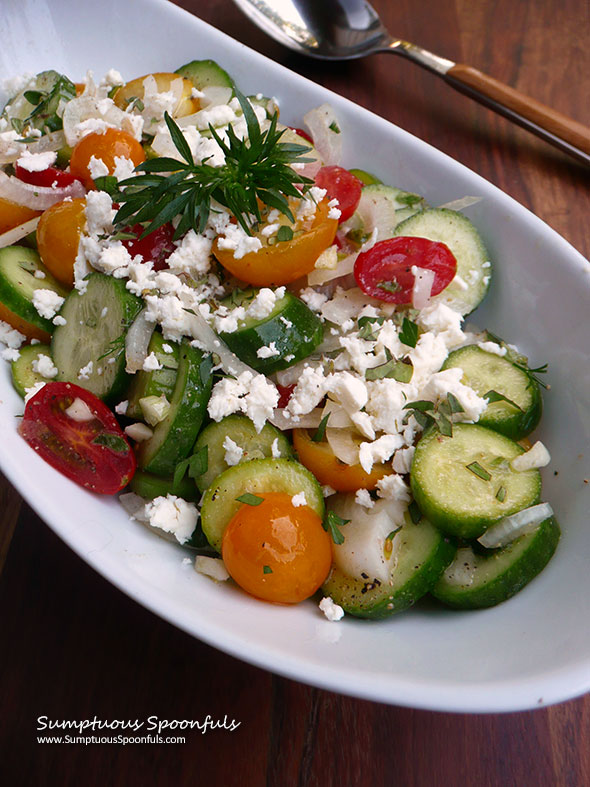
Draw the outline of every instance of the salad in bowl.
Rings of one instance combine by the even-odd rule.
[[[427,594],[458,610],[491,607],[507,600],[541,572],[555,551],[561,533],[550,504],[543,499],[540,469],[551,461],[546,446],[530,437],[542,417],[543,366],[531,364],[508,336],[499,336],[470,321],[493,281],[494,263],[478,230],[463,212],[472,197],[437,206],[344,160],[342,122],[328,103],[306,113],[297,128],[281,124],[278,101],[261,93],[247,96],[217,62],[199,59],[170,72],[154,72],[125,82],[117,71],[76,84],[55,70],[15,80],[0,121],[0,334],[14,387],[24,400],[24,413],[15,429],[45,461],[93,494],[117,495],[131,518],[191,551],[196,570],[218,582],[231,581],[254,598],[287,605],[315,597],[326,617],[386,618],[406,610]]]

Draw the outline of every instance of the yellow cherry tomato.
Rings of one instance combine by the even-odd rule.
[[[359,465],[347,465],[341,462],[334,454],[329,444],[323,441],[319,442],[312,441],[308,431],[304,429],[294,429],[293,434],[293,443],[300,462],[312,472],[321,484],[328,485],[338,492],[352,492],[362,488],[371,490],[375,488],[379,480],[392,472],[391,467],[383,464],[375,464],[369,474]]]
[[[85,209],[86,201],[83,197],[69,201],[63,201],[52,206],[42,214],[37,229],[37,242],[39,255],[47,268],[59,282],[71,288],[74,283],[74,266],[81,234],[85,224]]]
[[[140,143],[130,134],[118,129],[109,128],[103,133],[91,133],[85,136],[77,143],[73,149],[70,162],[70,171],[73,176],[78,178],[83,182],[87,189],[94,189],[94,183],[90,173],[89,164],[92,156],[103,161],[111,175],[114,171],[117,157],[130,159],[135,166],[145,161],[145,153]]]
[[[171,91],[173,82],[181,81],[182,85],[178,102],[171,113],[173,117],[180,117],[195,113],[200,109],[200,101],[192,96],[194,85],[190,80],[173,73],[161,72],[146,75],[132,80],[118,88],[113,98],[115,104],[120,108],[125,110],[135,100],[143,101],[145,94],[144,80],[151,75],[155,80],[158,93]]]
[[[0,197],[0,234],[8,231],[40,215],[40,212]]]
[[[233,250],[220,248],[218,240],[213,244],[213,252],[220,264],[240,280],[255,286],[283,285],[292,282],[313,270],[316,260],[323,251],[332,245],[338,225],[337,220],[328,218],[329,206],[325,199],[318,204],[314,218],[310,228],[295,236],[292,240],[279,242],[269,245],[267,239],[260,237],[263,244],[259,251],[247,253],[239,259],[234,257]]]
[[[0,320],[7,323],[29,339],[37,339],[44,344],[48,344],[51,338],[49,334],[24,320],[6,307],[0,301]]]
[[[284,493],[265,493],[261,504],[255,506],[243,504],[226,527],[222,544],[222,556],[227,570],[236,583],[252,596],[271,602],[290,604],[297,603],[313,595],[325,580],[330,570],[332,558],[331,542],[328,533],[323,529],[320,517],[307,505],[295,507],[289,495]]]

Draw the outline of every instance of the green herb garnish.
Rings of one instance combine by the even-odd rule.
[[[330,414],[329,412],[327,415],[322,418],[318,427],[311,439],[314,442],[320,442],[324,440],[326,428]]]
[[[252,506],[257,506],[264,502],[264,498],[255,495],[250,493],[245,493],[234,499],[238,502]]]
[[[412,501],[408,507],[408,512],[412,522],[415,525],[419,523],[422,518],[422,514],[416,502]]]
[[[506,497],[506,488],[502,486],[500,486],[495,496],[498,501],[503,503]]]
[[[530,369],[526,364],[514,363],[515,366],[523,371],[529,379],[527,386],[527,388],[531,387],[535,383],[544,388],[544,389],[548,389],[548,385],[535,375],[548,373],[548,364],[546,363],[539,367]]]
[[[483,398],[487,399],[490,404],[496,402],[503,401],[509,404],[522,412],[522,408],[516,403],[502,394],[494,390],[491,390],[483,395]]]
[[[334,543],[338,545],[344,543],[344,537],[340,530],[341,527],[349,523],[350,521],[340,517],[332,511],[328,510],[325,518],[322,523],[324,530],[330,534]]]
[[[417,342],[419,329],[417,324],[405,317],[403,319],[402,327],[399,333],[399,338],[401,342],[407,346],[414,348]]]
[[[206,444],[196,453],[178,463],[175,468],[173,478],[173,491],[176,491],[179,485],[187,472],[190,478],[195,479],[204,474],[208,468],[208,447]]]
[[[492,478],[491,474],[476,461],[466,465],[466,469],[470,470],[474,474],[483,480],[488,482]]]
[[[285,130],[277,130],[278,114],[274,114],[267,129],[262,131],[254,111],[245,96],[236,88],[235,93],[242,108],[248,131],[248,137],[240,140],[230,124],[226,129],[227,140],[222,139],[214,127],[209,124],[209,131],[224,153],[225,163],[218,168],[206,163],[195,164],[189,145],[175,121],[165,112],[165,120],[173,142],[181,157],[181,161],[166,157],[148,160],[137,167],[138,176],[120,182],[122,189],[115,197],[121,206],[115,217],[117,225],[149,221],[143,237],[174,218],[180,216],[174,238],[180,238],[191,228],[200,234],[205,230],[213,199],[230,210],[246,233],[251,235],[255,226],[262,221],[260,203],[279,210],[291,220],[295,220],[288,203],[288,196],[298,199],[313,185],[313,181],[292,169],[292,162],[304,163],[312,160],[303,156],[309,150],[309,146],[280,142]]]
[[[336,121],[334,121],[329,125],[329,129],[335,133],[338,134],[342,133]]]
[[[124,438],[116,434],[110,433],[99,433],[92,441],[93,444],[104,446],[117,453],[127,453],[130,451],[130,447]]]
[[[365,375],[365,380],[372,381],[387,378],[393,378],[399,382],[406,383],[410,382],[413,375],[413,366],[410,361],[398,360],[394,359],[389,350],[385,348],[386,359],[385,363],[379,365],[366,370]]]
[[[395,293],[402,289],[401,285],[395,281],[384,281],[386,280],[380,282],[376,285],[378,288],[388,292]]]
[[[267,565],[264,565],[263,568],[263,574],[272,574],[273,572],[271,567]]]
[[[293,232],[292,228],[287,225],[282,225],[277,232],[276,237],[277,242],[282,242],[289,241],[293,239]]]

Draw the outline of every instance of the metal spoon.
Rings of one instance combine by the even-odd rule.
[[[385,28],[376,12],[366,0],[234,0],[237,6],[259,27],[282,44],[300,53],[325,60],[339,60],[360,58],[373,53],[388,52],[401,55],[441,77],[453,87],[511,120],[586,164],[590,166],[590,129],[510,87],[465,64],[456,63],[403,40],[393,38]]]

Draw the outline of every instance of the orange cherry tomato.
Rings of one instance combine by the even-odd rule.
[[[71,288],[74,283],[74,263],[76,258],[80,237],[86,221],[84,212],[86,203],[85,198],[80,198],[57,203],[42,213],[37,229],[37,241],[39,254],[43,262],[48,269],[59,282]]]
[[[49,334],[24,320],[6,307],[4,304],[0,303],[0,320],[7,323],[29,339],[37,339],[43,343],[48,344],[51,338]]]
[[[118,129],[109,128],[103,133],[91,133],[83,137],[75,146],[72,152],[70,163],[70,171],[73,176],[81,180],[88,189],[94,189],[94,183],[90,174],[89,165],[92,156],[103,161],[111,175],[115,169],[115,157],[129,158],[135,166],[145,161],[145,153],[140,143],[130,134]]]
[[[327,442],[316,442],[312,441],[308,431],[303,429],[294,429],[293,434],[293,443],[300,462],[312,472],[321,484],[328,485],[338,492],[352,492],[361,488],[368,489],[374,489],[380,479],[392,472],[391,467],[381,464],[375,464],[369,474],[359,465],[347,465],[338,460]]]
[[[180,117],[195,113],[200,109],[200,100],[192,96],[194,85],[190,80],[175,73],[165,72],[159,72],[136,78],[118,88],[113,99],[115,104],[120,108],[126,110],[130,104],[138,99],[143,100],[145,96],[144,80],[150,76],[154,78],[158,93],[169,92],[172,88],[172,84],[181,80],[182,86],[178,101],[171,113],[173,117]]]
[[[323,528],[320,517],[308,506],[293,507],[290,495],[283,493],[265,493],[261,504],[255,506],[243,504],[226,527],[222,544],[222,556],[227,570],[236,583],[250,594],[266,601],[290,604],[299,602],[313,595],[325,580],[331,567],[332,553],[330,537]]]
[[[18,204],[0,197],[0,234],[4,233],[40,215],[40,212]]]
[[[213,252],[220,264],[240,280],[256,286],[284,285],[292,282],[313,270],[316,261],[320,254],[333,243],[338,224],[337,220],[328,218],[329,204],[325,200],[318,204],[311,228],[289,241],[278,242],[273,245],[264,244],[258,251],[248,253],[239,259],[235,258],[232,249],[221,249],[216,241],[213,247]]]

